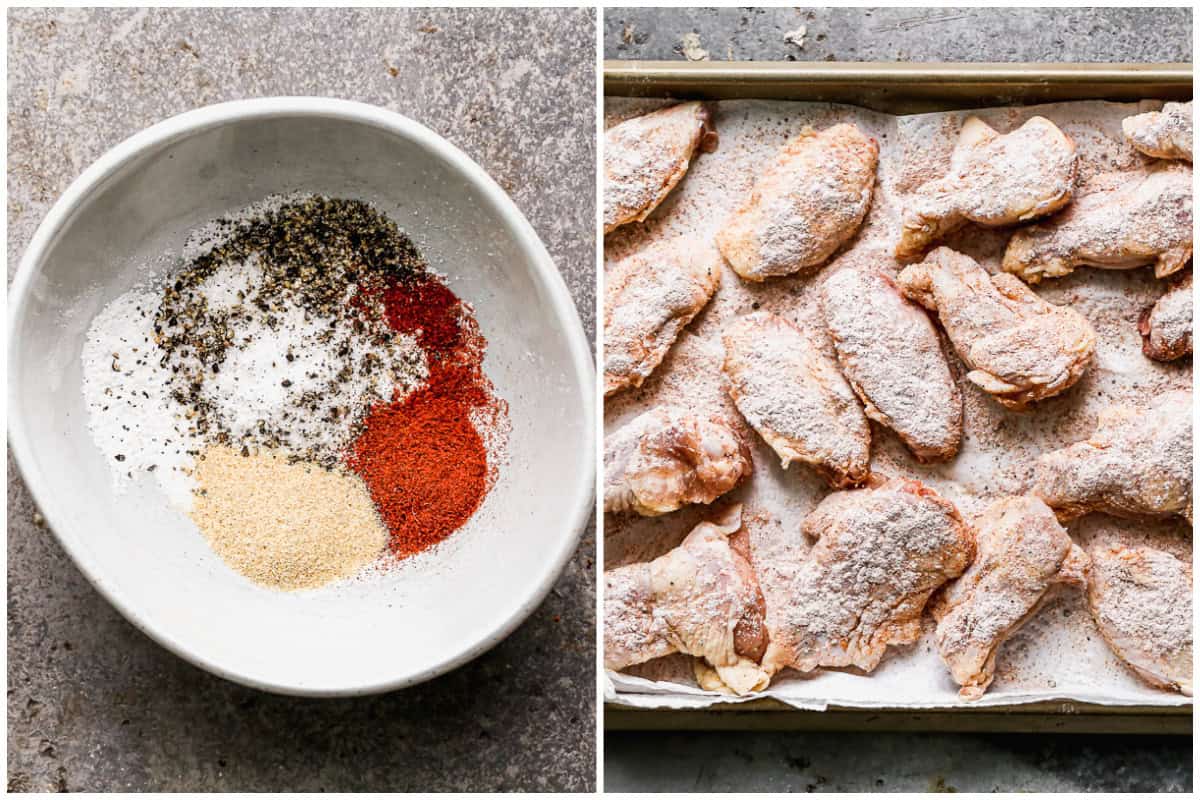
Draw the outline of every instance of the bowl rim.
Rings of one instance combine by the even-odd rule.
[[[279,694],[312,697],[343,697],[374,694],[404,688],[438,677],[485,653],[513,632],[540,605],[575,552],[593,509],[595,494],[595,374],[593,357],[576,307],[564,281],[540,238],[519,208],[483,168],[452,143],[419,122],[397,112],[362,102],[311,96],[283,96],[229,101],[202,107],[167,118],[131,136],[105,152],[70,184],[41,221],[21,258],[9,291],[6,359],[15,364],[20,349],[14,335],[26,316],[30,285],[52,241],[69,218],[100,185],[138,155],[178,139],[230,123],[278,117],[312,116],[368,125],[414,140],[463,176],[496,208],[515,234],[517,242],[533,263],[533,278],[547,291],[556,324],[566,338],[576,384],[581,394],[586,435],[578,451],[577,479],[569,491],[563,535],[547,556],[541,575],[529,588],[512,614],[489,633],[424,669],[374,683],[313,686],[286,684],[240,674],[214,663],[177,641],[168,630],[151,627],[126,600],[120,590],[84,565],[60,532],[71,527],[58,511],[37,467],[31,440],[19,415],[8,419],[9,443],[18,469],[34,501],[60,545],[91,585],[128,621],[164,648],[206,671],[242,685]],[[19,390],[10,372],[7,395],[10,408],[15,408]]]

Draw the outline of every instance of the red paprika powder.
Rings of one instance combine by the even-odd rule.
[[[486,443],[474,420],[495,419],[501,407],[480,367],[486,345],[469,310],[444,284],[429,275],[390,285],[384,293],[385,316],[392,330],[415,335],[426,352],[430,372],[425,385],[402,400],[372,408],[348,458],[348,465],[363,478],[390,534],[390,547],[399,558],[414,555],[457,531],[477,511],[492,483]]]

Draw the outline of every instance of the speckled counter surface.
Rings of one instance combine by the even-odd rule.
[[[239,687],[194,668],[140,634],[95,593],[44,528],[10,458],[8,471],[8,790],[304,791],[557,789],[586,791],[594,786],[594,526],[545,602],[519,630],[488,654],[443,678],[412,689],[372,698],[326,701],[278,697]],[[225,100],[281,94],[334,96],[377,104],[417,118],[462,148],[504,186],[537,229],[567,282],[590,336],[594,326],[594,11],[581,11],[49,11],[9,12],[8,280],[37,224],[72,179],[108,148],[148,125],[185,110]]]
[[[807,733],[609,733],[605,737],[605,790],[610,791],[942,791],[1189,791],[1192,786],[1191,738],[1152,736],[992,735],[888,733],[855,734]],[[686,49],[694,59],[705,53],[710,60],[971,61],[1190,62],[1193,58],[1190,9],[964,9],[942,8],[840,9],[675,9],[615,8],[604,12],[604,58],[682,60]],[[785,41],[786,34],[804,28],[803,47]]]

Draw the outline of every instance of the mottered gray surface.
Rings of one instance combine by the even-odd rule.
[[[433,682],[384,696],[339,700],[294,699],[266,694],[213,677],[167,652],[131,626],[92,589],[43,525],[10,457],[8,464],[8,787],[10,791],[79,790],[237,791],[588,790],[594,787],[594,523],[548,598],[514,634],[483,657]],[[183,111],[226,100],[271,95],[323,95],[374,103],[413,117],[445,136],[483,166],[511,195],[543,239],[572,293],[590,338],[594,328],[594,12],[589,10],[423,11],[337,10],[13,10],[8,16],[8,280],[36,226],[70,181],[107,149],[149,125]]]
[[[605,791],[860,791],[864,792],[1033,791],[1189,791],[1192,787],[1191,737],[873,733],[869,734],[688,732],[668,733],[605,733]],[[685,60],[684,50],[714,60],[1056,62],[1190,62],[1192,58],[1192,18],[1190,9],[1002,9],[610,8],[603,15],[604,58]],[[805,27],[803,48],[785,41],[785,34]]]

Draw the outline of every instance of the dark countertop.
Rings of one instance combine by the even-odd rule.
[[[869,734],[685,732],[669,734],[610,732],[605,735],[605,788],[609,791],[1094,791],[1189,791],[1192,787],[1191,737],[873,733]],[[682,36],[695,32],[711,60],[904,61],[1189,62],[1193,58],[1190,9],[793,9],[691,9],[613,8],[604,17],[604,58],[682,60]],[[803,49],[784,42],[784,34],[806,26]]]
[[[305,700],[267,695],[211,676],[163,650],[125,621],[91,589],[43,526],[10,457],[8,464],[8,790],[294,791],[555,789],[584,791],[595,786],[594,524],[547,600],[518,631],[486,655],[437,681],[383,696],[343,700]],[[462,148],[506,188],[538,231],[567,282],[590,336],[594,326],[594,71],[594,11],[122,10],[13,10],[8,15],[9,141],[9,280],[37,224],[68,183],[108,148],[148,125],[185,110],[229,99],[282,94],[327,95],[370,102],[415,117]]]

